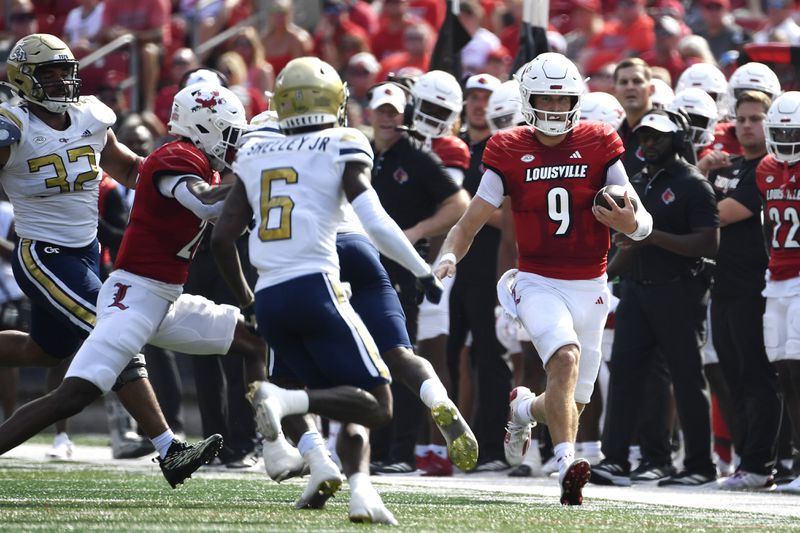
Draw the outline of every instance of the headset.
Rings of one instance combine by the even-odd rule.
[[[672,134],[673,150],[693,165],[697,164],[696,153],[692,141],[692,135],[691,122],[686,111],[681,108],[676,111],[668,110],[662,110],[669,118],[672,122],[678,126],[678,130]]]

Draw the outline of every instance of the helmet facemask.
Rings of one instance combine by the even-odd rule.
[[[784,127],[765,124],[765,133],[767,149],[770,154],[774,156],[776,160],[790,164],[800,161],[800,126],[793,125]]]
[[[577,125],[580,118],[580,96],[570,96],[572,104],[571,108],[567,111],[547,111],[536,108],[534,102],[536,95],[532,93],[527,100],[528,105],[523,105],[522,113],[528,123],[530,124],[537,130],[548,136],[558,136],[566,133],[570,131]]]
[[[454,110],[425,99],[418,99],[414,105],[414,118],[413,116],[414,127],[417,132],[426,137],[437,138],[446,135],[452,126],[458,116],[458,112]]]

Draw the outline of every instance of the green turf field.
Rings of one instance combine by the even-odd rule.
[[[128,472],[76,463],[33,463],[11,459],[0,462],[0,531],[238,531],[364,531],[385,530],[389,527],[352,524],[347,521],[348,492],[344,489],[320,511],[295,511],[291,504],[302,489],[302,481],[293,481],[278,485],[258,476],[203,474],[172,491],[158,473]],[[663,531],[682,530],[699,531],[722,530],[800,531],[800,519],[733,512],[724,512],[591,499],[583,507],[563,508],[552,498],[485,492],[477,490],[423,491],[416,487],[376,485],[401,525],[395,531],[423,532],[604,531]]]

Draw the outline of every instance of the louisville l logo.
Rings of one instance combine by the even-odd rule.
[[[125,298],[128,289],[132,285],[127,285],[120,283],[116,283],[115,286],[118,289],[114,296],[114,301],[107,307],[116,307],[121,310],[125,310],[129,307],[121,302]]]

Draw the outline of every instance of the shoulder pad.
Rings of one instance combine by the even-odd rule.
[[[80,106],[88,110],[92,115],[106,126],[109,127],[113,125],[116,121],[116,115],[113,110],[95,96],[93,95],[81,96],[76,105]]]
[[[16,122],[11,119],[4,113],[0,112],[0,147],[12,145],[19,142],[21,137],[21,131]]]

